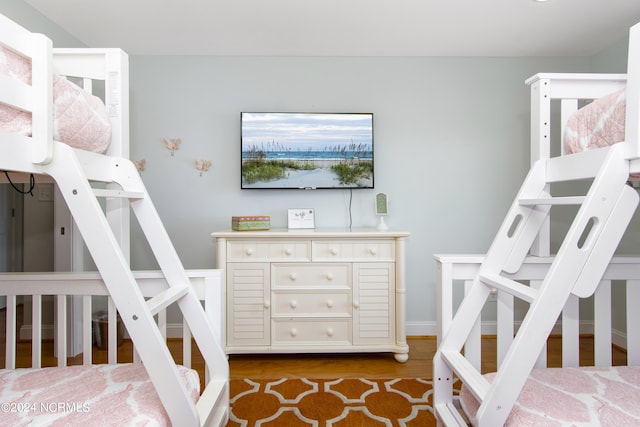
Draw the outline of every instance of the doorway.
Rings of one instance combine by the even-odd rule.
[[[10,184],[0,184],[0,272],[18,272],[23,270],[23,228],[22,224],[23,216],[23,196],[15,191]],[[2,296],[0,299],[0,309],[6,308],[6,297]]]

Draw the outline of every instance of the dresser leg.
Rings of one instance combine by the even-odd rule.
[[[398,363],[404,363],[408,361],[409,357],[408,353],[396,353],[395,352],[394,357]]]

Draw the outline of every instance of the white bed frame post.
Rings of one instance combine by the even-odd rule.
[[[34,34],[33,38],[32,77],[32,88],[36,94],[41,94],[42,98],[39,102],[33,105],[32,118],[32,129],[33,139],[42,142],[34,145],[32,153],[32,161],[36,164],[46,164],[50,162],[52,158],[53,124],[51,119],[53,116],[53,81],[52,66],[50,60],[52,49],[52,41],[40,34]]]
[[[531,83],[531,168],[537,159],[546,159],[550,158],[551,148],[551,129],[550,80],[547,78],[543,78]],[[550,222],[548,219],[542,226],[538,237],[534,242],[530,251],[532,255],[539,256],[548,256],[550,251]],[[544,191],[549,192],[549,185],[546,185]]]
[[[635,25],[630,29],[629,44],[629,52],[627,64],[627,78],[625,132],[625,143],[627,146],[627,158],[632,159],[640,159],[640,120],[637,118],[640,117],[640,23]]]
[[[105,101],[111,118],[112,132],[112,144],[107,151],[107,155],[129,159],[129,73],[122,73],[121,70],[128,70],[128,56],[119,49],[113,49],[106,52]],[[130,210],[127,201],[121,198],[107,198],[106,203],[106,212],[107,218],[126,259],[130,261]],[[117,184],[108,184],[106,188],[117,189]]]

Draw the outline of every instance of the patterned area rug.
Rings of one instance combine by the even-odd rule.
[[[323,379],[292,378],[273,380],[230,380],[231,408],[229,427],[281,427],[324,426],[347,427],[368,427],[385,426],[428,427],[436,425],[432,407],[432,381],[420,379]]]

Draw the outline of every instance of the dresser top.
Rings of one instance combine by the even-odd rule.
[[[411,234],[405,231],[391,230],[380,231],[375,228],[354,228],[350,229],[346,228],[319,228],[317,229],[276,229],[252,231],[240,231],[226,230],[214,232],[210,235],[215,238],[315,238],[396,238],[407,237]]]

